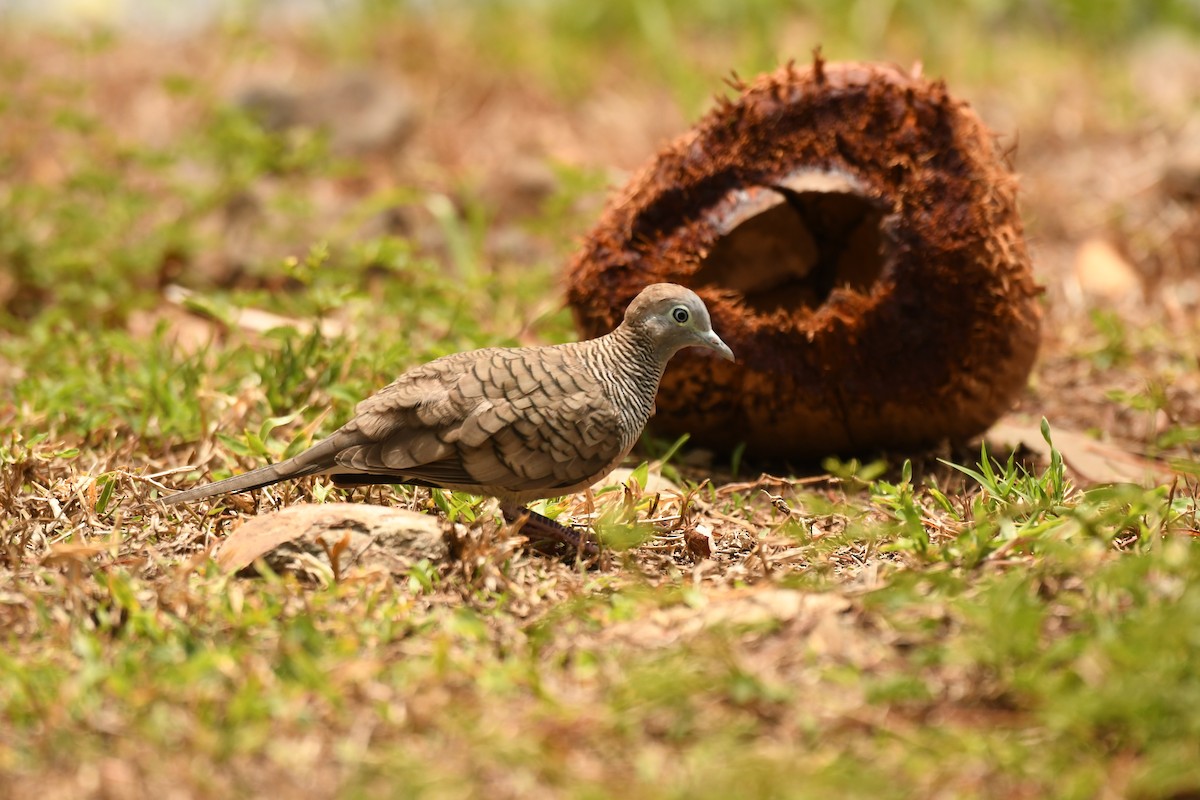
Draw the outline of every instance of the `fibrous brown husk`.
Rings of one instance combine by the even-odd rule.
[[[677,356],[664,377],[654,425],[666,433],[690,432],[698,442],[723,449],[744,441],[754,453],[798,458],[881,447],[912,447],[978,435],[1007,409],[1024,386],[1036,354],[1041,315],[1016,205],[1016,181],[990,133],[966,104],[951,97],[944,86],[888,65],[818,61],[810,69],[787,67],[760,77],[667,147],[615,197],[575,258],[568,274],[568,299],[586,336],[613,329],[636,292],[652,282],[671,281],[696,289],[711,309],[715,328],[739,358],[733,365],[691,348]]]

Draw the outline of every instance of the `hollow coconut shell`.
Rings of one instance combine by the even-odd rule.
[[[1037,352],[1041,314],[1016,204],[1017,182],[992,136],[967,104],[951,97],[944,86],[889,65],[817,61],[808,69],[788,67],[758,78],[661,151],[612,201],[568,269],[568,299],[582,333],[596,336],[617,326],[629,301],[646,285],[666,280],[691,287],[708,303],[715,329],[738,357],[732,364],[693,348],[676,355],[663,377],[653,424],[663,434],[691,433],[694,442],[725,450],[744,442],[751,453],[797,459],[883,448],[915,448],[978,435],[1009,408],[1024,387]]]

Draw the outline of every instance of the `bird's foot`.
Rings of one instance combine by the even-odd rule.
[[[556,521],[521,506],[502,504],[501,513],[508,524],[520,524],[520,532],[536,542],[553,542],[567,545],[575,555],[593,558],[600,556],[601,552],[596,542],[586,533],[564,525]]]

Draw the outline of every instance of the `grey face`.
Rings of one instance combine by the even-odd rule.
[[[679,350],[691,346],[698,346],[712,350],[727,360],[734,361],[734,354],[712,329],[710,314],[702,300],[694,293],[686,288],[670,284],[657,284],[644,290],[631,305],[630,312],[636,322],[643,324],[650,331],[660,353],[668,358]]]

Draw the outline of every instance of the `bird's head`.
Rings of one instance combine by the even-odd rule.
[[[681,349],[692,346],[704,347],[715,352],[723,358],[734,361],[734,354],[713,330],[710,315],[702,299],[689,289],[675,284],[660,283],[648,286],[637,295],[627,308],[623,324],[647,335],[658,353],[668,359]]]

